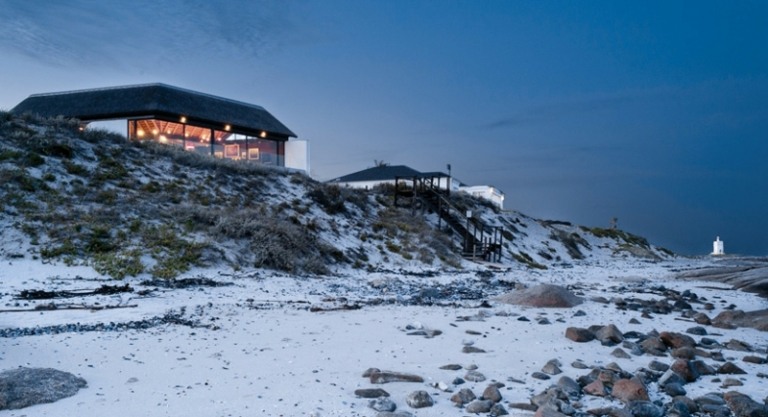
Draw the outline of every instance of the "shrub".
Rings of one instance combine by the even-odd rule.
[[[144,272],[144,266],[141,261],[141,251],[137,249],[120,252],[100,253],[95,255],[93,259],[92,266],[98,273],[109,276],[116,279],[122,279],[128,276],[135,276]]]

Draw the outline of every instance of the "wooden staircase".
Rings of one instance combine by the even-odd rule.
[[[454,206],[449,199],[449,189],[443,189],[435,184],[435,179],[428,177],[414,177],[412,178],[396,178],[394,195],[395,205],[401,207],[408,207],[412,209],[413,215],[422,214],[427,210],[437,213],[439,221],[438,225],[439,229],[443,229],[443,222],[461,238],[462,256],[473,261],[482,260],[490,262],[500,262],[502,257],[503,236],[501,227],[485,225],[482,221],[474,217],[469,213],[463,212]]]

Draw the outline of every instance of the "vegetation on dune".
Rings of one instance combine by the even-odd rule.
[[[81,131],[77,119],[44,119],[0,113],[0,213],[11,220],[9,225],[23,232],[29,239],[29,254],[44,261],[91,265],[100,273],[117,278],[147,273],[160,278],[173,278],[193,267],[225,263],[235,267],[261,267],[296,273],[327,274],[331,264],[346,263],[357,267],[376,268],[370,262],[371,253],[378,250],[374,235],[386,241],[387,255],[404,261],[417,260],[432,266],[437,258],[445,265],[459,266],[458,256],[449,238],[428,226],[424,219],[413,219],[406,210],[385,205],[389,200],[375,191],[350,190],[316,182],[305,175],[259,165],[213,158],[154,143],[128,142],[123,136],[97,129]],[[353,248],[340,249],[336,246],[350,235],[368,235],[370,239]],[[383,230],[381,225],[390,221],[397,225]],[[371,225],[370,218],[380,218],[378,225]]]

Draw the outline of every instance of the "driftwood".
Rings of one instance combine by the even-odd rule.
[[[322,312],[339,311],[358,310],[363,307],[359,304],[347,304],[336,307],[331,307],[327,308],[316,306],[311,306],[309,309],[310,312]]]
[[[37,300],[60,298],[70,298],[95,295],[110,295],[134,291],[132,287],[128,284],[121,286],[117,286],[103,285],[100,287],[92,290],[88,289],[81,290],[61,291],[31,290],[22,290],[14,299]]]
[[[86,310],[95,311],[126,308],[134,308],[139,306],[137,304],[123,305],[97,305],[75,304],[61,304],[49,303],[35,306],[34,308],[20,309],[8,309],[0,310],[0,313],[29,312],[54,311],[57,310]]]

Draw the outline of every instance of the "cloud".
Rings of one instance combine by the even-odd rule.
[[[497,129],[549,122],[578,115],[593,113],[615,109],[637,101],[648,93],[616,93],[611,95],[600,95],[561,100],[523,109],[513,114],[500,117],[487,123],[482,127],[486,129]]]
[[[195,62],[199,65],[231,65],[240,60],[253,60],[276,49],[290,34],[292,25],[289,7],[283,2],[273,1],[211,2],[198,0],[189,2],[165,1],[132,1],[120,7],[110,2],[84,0],[67,2],[6,0],[0,10],[0,49],[9,50],[50,65],[81,67],[85,65],[105,66],[124,65],[150,67],[154,65],[178,65],[181,61],[188,65]]]

